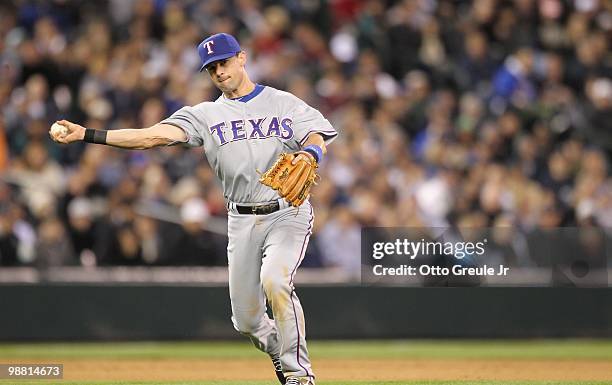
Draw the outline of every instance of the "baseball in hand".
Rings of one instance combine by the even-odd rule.
[[[51,126],[50,130],[51,134],[55,137],[61,137],[66,135],[69,133],[68,129],[64,126],[57,123],[55,123]]]

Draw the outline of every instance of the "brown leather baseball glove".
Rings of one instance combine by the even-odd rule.
[[[280,196],[293,206],[298,208],[309,196],[310,188],[315,182],[317,176],[316,171],[318,165],[314,157],[310,154],[306,152],[301,151],[292,154],[282,153],[271,168],[261,175],[259,181],[265,185],[277,190]],[[299,158],[298,155],[306,155]]]

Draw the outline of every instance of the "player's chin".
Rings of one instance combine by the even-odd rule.
[[[216,84],[218,89],[219,88],[222,92],[230,92],[234,90],[234,89],[230,83],[228,82],[230,81],[225,81],[221,82],[217,82]]]

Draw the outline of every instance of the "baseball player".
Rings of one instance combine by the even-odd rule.
[[[245,68],[247,56],[233,36],[221,33],[210,36],[199,44],[198,52],[203,64],[200,71],[207,71],[212,81],[223,93],[217,100],[184,107],[165,120],[148,128],[137,129],[99,130],[89,129],[65,120],[56,122],[66,129],[50,131],[51,138],[60,143],[83,141],[131,149],[142,149],[179,144],[204,147],[204,154],[221,181],[228,211],[228,242],[229,286],[233,324],[237,331],[249,337],[256,347],[270,355],[280,382],[289,385],[313,385],[315,377],[309,358],[305,337],[305,323],[303,311],[293,285],[295,273],[303,258],[313,226],[313,209],[307,198],[309,189],[314,179],[316,167],[326,152],[326,147],[338,134],[321,113],[290,93],[251,82]],[[272,307],[274,321],[266,314],[266,301]]]

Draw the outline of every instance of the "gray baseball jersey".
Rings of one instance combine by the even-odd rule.
[[[257,170],[264,171],[271,167],[281,153],[298,151],[311,133],[320,133],[329,144],[338,134],[321,113],[290,93],[266,86],[258,85],[252,93],[239,99],[230,99],[222,95],[214,102],[204,102],[194,106],[184,107],[162,122],[180,127],[186,132],[188,138],[185,144],[192,146],[203,146],[208,161],[221,181],[225,198],[236,203],[256,203],[269,202],[279,198],[277,192],[258,182],[259,177]]]

